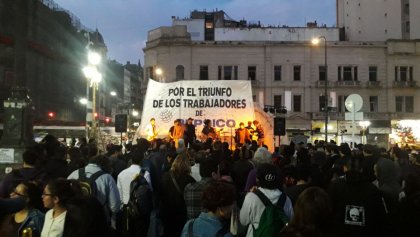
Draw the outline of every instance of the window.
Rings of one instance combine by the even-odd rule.
[[[358,79],[358,67],[356,66],[339,66],[338,69],[338,81],[357,81]]]
[[[301,95],[294,95],[293,98],[293,112],[301,112]]]
[[[282,77],[281,78],[282,71],[282,67],[279,65],[275,66],[274,67],[274,80],[277,81],[281,81]]]
[[[182,65],[178,65],[176,68],[176,80],[180,80],[184,79],[184,67]]]
[[[297,65],[293,67],[294,82],[295,81],[300,81],[301,79],[301,66],[299,65]]]
[[[396,112],[405,112],[410,113],[414,112],[414,97],[412,96],[396,96],[395,98]]]
[[[370,112],[378,112],[378,96],[369,96]]]
[[[337,106],[337,111],[340,112],[349,112],[345,106],[345,101],[347,98],[347,96],[340,95],[339,97],[338,95]]]
[[[405,29],[406,33],[410,33],[410,21],[406,21]]]
[[[377,81],[377,66],[369,66],[369,81]]]
[[[274,101],[273,105],[276,109],[277,108],[282,106],[282,95],[274,95],[273,100]]]
[[[248,66],[248,80],[255,81],[256,79],[256,66]]]
[[[218,66],[218,80],[237,80],[238,78],[238,66]]]
[[[325,111],[324,109],[326,106],[325,96],[323,95],[321,96],[319,96],[319,109],[320,113],[321,111]]]
[[[404,9],[404,13],[408,15],[410,11],[409,3],[406,3]]]
[[[256,102],[256,95],[254,95],[252,96],[253,102]]]
[[[147,67],[146,74],[146,79],[156,79],[154,74],[154,70],[153,67]]]
[[[319,66],[319,81],[326,81],[326,67],[324,66]]]
[[[208,74],[208,66],[206,65],[200,65],[200,70],[199,79],[202,80],[207,80],[209,79]]]
[[[413,81],[413,67],[411,66],[396,66],[395,69],[395,81]]]

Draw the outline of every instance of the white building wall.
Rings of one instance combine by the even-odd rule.
[[[347,40],[352,41],[384,41],[388,39],[402,39],[402,30],[401,32],[402,21],[401,0],[337,0],[337,26],[345,28]]]
[[[337,28],[305,28],[301,27],[287,28],[245,28],[215,28],[215,37],[216,41],[278,41],[309,41],[316,37],[324,36],[330,41],[339,41],[339,32]]]
[[[420,39],[420,1],[418,0],[411,0],[409,4],[410,4],[410,38],[413,39]]]

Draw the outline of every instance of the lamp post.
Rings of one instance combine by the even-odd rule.
[[[92,87],[92,130],[90,136],[90,138],[96,138],[97,132],[97,121],[96,114],[97,116],[96,107],[96,90],[98,90],[98,85],[101,81],[102,79],[102,75],[98,70],[98,66],[101,61],[101,55],[96,52],[89,51],[88,54],[88,65],[82,69],[85,76],[89,81],[90,83],[90,87]]]
[[[324,116],[325,122],[325,142],[328,142],[328,94],[327,96],[328,90],[328,79],[327,60],[327,40],[325,36],[320,36],[318,37],[313,39],[312,42],[313,45],[318,45],[321,38],[324,42],[324,62],[325,74],[324,93],[324,106],[325,118]]]

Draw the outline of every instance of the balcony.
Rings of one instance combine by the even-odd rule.
[[[360,86],[361,84],[361,82],[359,81],[338,81],[337,84],[337,86],[352,87]]]
[[[394,81],[393,84],[394,87],[405,87],[403,88],[410,87],[417,87],[417,85],[416,81]]]
[[[325,87],[325,85],[326,81],[317,81],[316,84],[316,86],[321,88]],[[327,85],[328,87],[332,87],[335,86],[335,82],[331,81],[327,81],[328,84]]]
[[[379,81],[370,81],[366,82],[366,87],[381,87],[381,82]]]

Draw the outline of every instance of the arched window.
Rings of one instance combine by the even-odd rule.
[[[176,80],[180,80],[184,79],[184,67],[182,65],[178,65],[176,68]]]

